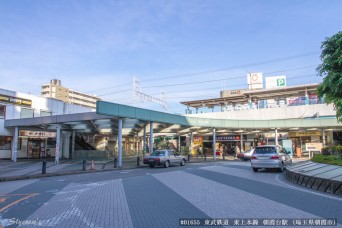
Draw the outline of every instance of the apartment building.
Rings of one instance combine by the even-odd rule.
[[[94,110],[96,109],[96,101],[101,100],[99,97],[94,96],[79,92],[76,91],[69,88],[63,87],[60,80],[54,79],[52,81],[51,79],[50,84],[48,84],[42,85],[41,90],[41,96],[43,97],[54,98],[63,101],[67,103],[78,105],[90,108]]]

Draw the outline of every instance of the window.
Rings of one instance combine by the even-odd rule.
[[[256,147],[255,152],[253,153],[260,154],[275,154],[276,152],[276,148],[274,147]]]
[[[49,116],[53,115],[52,114],[51,111],[48,111],[40,110],[40,117]]]
[[[5,117],[6,110],[6,106],[4,105],[0,105],[0,119],[4,119]]]
[[[8,136],[0,136],[0,150],[11,150],[11,145],[12,137]]]
[[[55,148],[56,146],[56,138],[48,138],[47,141],[47,148]]]
[[[21,108],[21,111],[20,118],[32,118],[34,117],[34,113],[33,109],[31,109]]]

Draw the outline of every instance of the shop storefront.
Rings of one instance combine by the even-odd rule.
[[[56,133],[52,132],[32,131],[20,130],[19,133],[19,141],[21,141],[21,148],[18,155],[19,158],[28,158],[37,159],[42,158],[51,157],[55,154],[54,152],[56,145]]]
[[[219,153],[225,152],[227,154],[233,154],[234,152],[234,148],[237,146],[244,151],[252,146],[253,142],[253,139],[250,141],[247,140],[247,135],[242,135],[242,140],[240,135],[220,135],[216,136],[216,151]],[[209,135],[209,137],[203,139],[203,148],[209,150],[209,154],[211,152],[212,148],[213,137]],[[242,149],[241,146],[241,141],[242,143]]]
[[[307,150],[306,149],[306,144],[309,143],[323,143],[322,136],[322,132],[320,131],[307,131],[305,132],[289,132],[288,134],[293,143],[294,156],[299,157],[303,156],[307,156],[309,155]],[[326,134],[325,137],[325,142],[330,141],[330,140]]]

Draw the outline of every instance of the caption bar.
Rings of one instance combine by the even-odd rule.
[[[196,218],[183,218],[179,219],[179,226],[337,226],[337,219],[330,219],[332,218],[324,219],[319,218],[291,219],[280,218],[274,219],[266,218],[262,219],[258,218],[243,219],[239,218],[210,219]]]

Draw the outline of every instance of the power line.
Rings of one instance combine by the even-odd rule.
[[[285,57],[268,60],[260,62],[253,63],[240,65],[229,67],[213,70],[203,71],[192,73],[183,74],[170,76],[164,77],[156,77],[149,79],[144,80],[144,82],[153,81],[157,81],[171,78],[175,78],[193,76],[194,76],[213,73],[225,71],[234,69],[243,68],[251,66],[263,65],[264,64],[270,63],[283,61],[291,59],[301,58],[306,56],[315,55],[319,53],[320,52],[306,52],[308,53],[304,53]],[[129,83],[125,83],[125,84],[114,86],[113,87],[101,88],[92,91],[95,91],[113,88],[121,87],[131,84]]]
[[[154,80],[152,81],[162,80],[170,78],[185,77],[190,76],[194,76],[198,75],[207,74],[225,71],[240,68],[244,68],[250,66],[262,65],[264,64],[276,62],[283,61],[291,59],[299,58],[307,56],[312,55],[318,54],[320,52],[307,52],[309,53],[304,53],[291,56],[268,60],[260,62],[248,64],[241,65],[230,67],[213,70],[209,71],[205,71],[192,73],[177,75],[170,76],[166,77],[161,77],[150,79],[144,80],[145,82]]]
[[[141,87],[144,88],[158,88],[162,87],[177,86],[182,86],[186,85],[199,84],[215,82],[220,81],[231,80],[238,79],[246,77],[246,75],[242,76],[239,76],[227,78],[223,78],[214,80],[209,80],[194,82],[185,83],[167,84],[163,85],[151,86]],[[312,65],[304,67],[296,68],[295,68],[283,70],[271,72],[262,73],[267,75],[271,74],[285,72],[302,69],[309,68],[313,66],[314,65]]]
[[[167,93],[170,94],[176,93],[178,94],[184,92],[190,92],[203,91],[207,91],[221,88],[221,86],[219,87],[214,87],[198,89],[190,89],[178,91],[171,91]],[[288,76],[287,81],[291,81],[297,79],[307,78],[311,78],[313,76],[317,76],[313,74],[308,74],[310,75],[297,76],[289,77]],[[208,93],[200,95],[186,97],[189,99],[193,99],[201,96],[202,100],[204,96],[208,96]],[[112,99],[110,100],[120,101],[131,100],[131,98],[125,98],[121,99],[115,100],[117,99]],[[182,99],[184,97],[178,97],[180,96],[175,97],[171,96],[168,96],[169,99],[173,99],[178,98]],[[242,84],[237,84],[233,86],[235,87],[247,85],[244,83]],[[152,96],[156,95],[160,95],[158,94],[151,94]],[[212,99],[207,97],[207,98],[204,99]],[[212,96],[214,95],[209,95]]]

